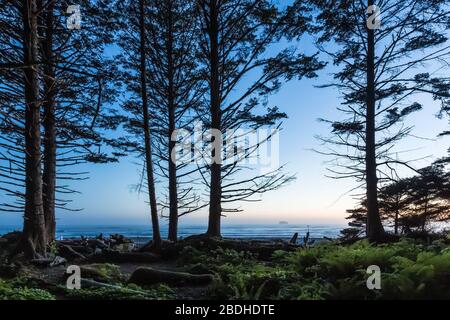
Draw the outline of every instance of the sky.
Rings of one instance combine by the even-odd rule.
[[[339,104],[339,92],[331,88],[317,88],[317,86],[328,83],[331,78],[331,67],[327,67],[318,73],[319,77],[312,79],[294,80],[283,85],[280,91],[269,98],[269,105],[276,105],[290,117],[283,122],[283,129],[280,134],[280,164],[286,164],[285,171],[296,175],[296,180],[278,190],[265,194],[259,202],[242,205],[243,212],[230,214],[223,220],[225,224],[248,223],[277,223],[282,220],[291,223],[318,224],[345,224],[346,209],[352,208],[356,201],[348,192],[357,185],[351,180],[336,180],[325,177],[328,158],[313,151],[320,148],[316,135],[327,136],[330,131],[329,126],[318,121],[319,118],[338,119],[342,117],[336,109]],[[58,225],[81,224],[150,224],[150,216],[145,194],[139,194],[132,189],[139,180],[139,168],[134,157],[122,158],[120,163],[101,165],[87,165],[78,171],[90,171],[90,180],[77,182],[73,186],[82,193],[73,197],[76,208],[83,208],[82,212],[57,212]],[[450,138],[435,138],[438,134],[448,128],[448,120],[436,118],[440,106],[430,98],[422,97],[418,100],[424,104],[424,109],[410,116],[406,123],[414,125],[413,137],[407,138],[397,146],[399,151],[411,151],[407,153],[409,159],[428,157],[415,163],[417,168],[427,165],[434,159],[443,156],[450,145]],[[206,224],[207,209],[181,218],[180,224]],[[0,215],[0,223],[7,225],[20,225],[22,218],[20,214],[4,214]],[[299,49],[309,53],[316,51],[309,41],[304,41],[299,44]],[[405,171],[405,176],[412,173]],[[162,225],[168,224],[164,219]]]
[[[293,81],[284,85],[282,89],[270,99],[270,104],[279,106],[281,110],[287,113],[289,118],[285,120],[280,135],[280,163],[286,164],[285,171],[296,174],[296,180],[278,190],[265,194],[260,202],[242,205],[244,212],[228,214],[223,223],[278,223],[281,219],[292,223],[319,224],[345,224],[345,210],[351,208],[355,202],[350,194],[345,194],[355,186],[355,182],[351,180],[335,180],[325,177],[328,158],[310,150],[319,146],[315,135],[327,135],[330,127],[316,120],[320,118],[338,119],[340,115],[335,108],[339,103],[339,93],[332,89],[319,89],[314,86],[324,84],[330,73],[325,69],[319,73],[319,77],[311,80]],[[71,224],[135,224],[150,223],[149,211],[145,202],[146,195],[137,193],[131,189],[139,180],[139,168],[134,157],[122,159],[119,164],[97,165],[90,165],[86,167],[90,172],[90,180],[77,182],[75,186],[82,193],[73,197],[76,206],[84,209],[80,212],[58,212],[58,223],[62,225]],[[410,158],[420,158],[425,156],[436,157],[444,155],[450,143],[449,139],[434,138],[448,126],[448,121],[435,118],[439,109],[437,104],[427,99],[426,107],[409,118],[408,122],[415,124],[414,134],[431,140],[408,138],[398,146],[404,150],[415,150],[408,154]],[[181,224],[206,223],[207,209],[181,218]],[[22,217],[18,214],[3,214],[0,218],[3,224],[20,224]],[[416,163],[417,168],[427,164],[432,158]],[[167,223],[163,219],[162,226]]]

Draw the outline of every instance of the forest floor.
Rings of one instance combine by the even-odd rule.
[[[106,251],[81,259],[72,259],[68,256],[61,264],[51,267],[45,264],[22,262],[18,259],[0,264],[0,299],[75,299],[79,300],[118,299],[311,299],[450,299],[450,235],[441,235],[426,240],[403,238],[389,244],[371,245],[364,239],[351,244],[344,244],[337,241],[329,241],[311,246],[299,246],[280,241],[262,241],[227,239],[207,240],[201,237],[193,237],[175,244],[166,242],[158,253],[137,251],[119,253]],[[367,267],[377,265],[381,271],[381,290],[368,289],[366,282],[371,274],[367,272]],[[67,289],[67,282],[72,283],[66,268],[71,265],[79,266],[81,273],[81,289]]]
[[[95,278],[101,283],[121,286],[126,283],[123,280],[129,279],[133,273],[139,268],[151,268],[155,270],[175,272],[181,272],[185,271],[183,267],[177,266],[174,261],[163,261],[151,263],[114,263],[98,264],[84,263],[78,264],[83,270],[90,269],[99,271],[99,275],[90,275]],[[28,278],[36,280],[38,279],[44,283],[49,287],[53,286],[58,287],[64,286],[67,276],[67,266],[61,266],[42,268],[28,266],[26,273]],[[162,289],[163,293],[162,298],[179,299],[207,299],[207,292],[210,285],[200,285],[192,286],[188,285],[178,286],[171,289],[163,287]],[[55,293],[57,298],[66,299],[65,290],[56,290]],[[108,280],[107,274],[116,274]],[[102,277],[102,273],[107,277]],[[116,290],[119,288],[110,288]],[[96,290],[94,286],[94,291]]]

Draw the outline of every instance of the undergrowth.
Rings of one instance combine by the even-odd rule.
[[[325,243],[292,252],[276,251],[270,262],[259,261],[249,253],[218,249],[210,252],[205,252],[191,248],[186,248],[183,257],[183,263],[202,264],[203,269],[210,270],[216,274],[216,280],[210,290],[211,297],[233,299],[450,299],[450,246],[439,240],[427,245],[419,241],[404,239],[400,242],[374,246],[364,240],[351,245],[346,246],[335,243]],[[368,290],[366,283],[368,277],[367,268],[373,264],[381,269],[381,290]]]

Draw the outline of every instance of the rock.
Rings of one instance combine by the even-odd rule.
[[[197,275],[183,272],[179,272],[163,270],[159,270],[151,268],[137,268],[132,274],[128,282],[133,283],[139,285],[150,285],[160,283],[165,283],[171,285],[179,286],[192,285],[205,285],[211,283],[213,280],[213,275],[209,274],[205,274]]]

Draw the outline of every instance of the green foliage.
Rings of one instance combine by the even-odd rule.
[[[209,287],[208,297],[233,300],[284,299],[320,300],[327,299],[450,299],[450,247],[444,234],[441,239],[429,243],[411,239],[404,239],[396,243],[373,245],[363,239],[351,245],[343,245],[336,242],[327,242],[289,252],[281,250],[275,251],[269,261],[258,260],[255,255],[246,252],[219,248],[215,250],[197,249],[187,246],[179,261],[189,262],[184,266],[186,270],[196,270],[200,273],[211,272],[215,274],[215,280]],[[153,299],[175,299],[175,291],[166,285],[159,285],[144,287],[130,284],[108,288],[84,288],[80,290],[71,290],[61,287],[61,297],[80,300],[130,300]],[[40,284],[23,276],[6,281],[0,279],[0,299],[56,299],[49,291],[37,289]],[[95,271],[92,276],[100,275],[109,281],[104,282],[123,284],[121,270],[114,264],[92,264],[84,267]],[[378,265],[381,270],[381,290],[368,290],[366,283],[369,276],[366,270],[370,265]],[[59,298],[60,294],[53,291]]]
[[[153,286],[155,287],[144,289],[134,284],[130,284],[126,286],[118,288],[94,288],[75,290],[66,290],[66,296],[68,299],[81,300],[164,300],[173,298],[173,292],[171,288],[165,285]]]
[[[119,266],[113,264],[107,263],[102,263],[100,264],[93,264],[87,265],[82,267],[82,273],[84,277],[91,277],[99,280],[103,282],[110,282],[117,283],[124,282],[126,277],[121,273]]]
[[[277,298],[282,282],[287,279],[292,272],[276,266],[270,266],[256,259],[254,255],[249,252],[218,248],[212,251],[208,254],[202,254],[203,265],[216,274],[216,280],[210,289],[210,295],[217,298],[230,299],[249,299],[256,300],[260,299]]]
[[[57,243],[56,241],[52,241],[48,246],[48,251],[51,256],[54,257],[57,255],[58,251],[57,247]]]
[[[422,252],[418,254],[415,260],[411,260],[401,257],[392,258],[395,262],[393,266],[394,272],[385,275],[385,286],[383,290],[384,294],[387,298],[394,297],[401,297],[407,299],[450,299],[450,251],[448,248],[439,253],[429,252]]]
[[[397,243],[375,246],[371,245],[366,241],[361,241],[349,246],[343,246],[335,244],[318,245],[307,250],[300,250],[293,253],[288,253],[283,259],[286,267],[297,271],[304,282],[300,284],[289,284],[285,291],[300,298],[314,299],[318,298],[349,299],[403,299],[448,298],[450,290],[450,250],[443,243],[438,241],[429,246],[409,240],[403,240]],[[366,286],[367,275],[366,270],[369,265],[378,265],[382,272],[382,290],[368,290]]]
[[[18,283],[11,281],[5,281],[0,279],[0,300],[53,300],[56,298],[52,294],[45,290],[25,287],[21,286],[17,286]]]
[[[259,261],[247,253],[230,250],[216,250],[209,254],[202,254],[203,265],[217,273],[217,279],[210,290],[211,296],[226,299],[305,299],[309,300],[334,299],[439,299],[450,298],[450,247],[442,240],[435,241],[429,246],[417,240],[404,239],[400,242],[375,246],[364,240],[346,246],[335,243],[325,243],[292,252],[275,251],[270,262]],[[381,270],[381,290],[368,290],[366,283],[368,276],[366,269],[372,265],[378,265]]]

